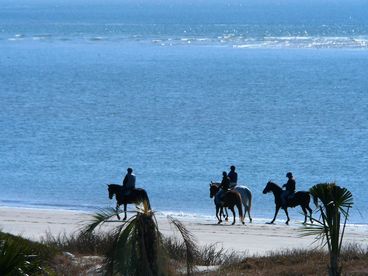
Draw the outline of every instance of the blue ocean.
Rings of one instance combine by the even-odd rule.
[[[0,0],[0,205],[39,208],[55,208],[92,211],[116,204],[108,198],[106,183],[121,183],[128,167],[133,167],[137,180],[136,185],[147,190],[155,212],[192,217],[215,217],[213,200],[209,198],[209,182],[221,180],[222,172],[236,165],[240,183],[249,187],[253,193],[253,218],[271,219],[274,212],[274,200],[272,194],[261,193],[268,180],[283,184],[288,180],[285,175],[289,170],[294,174],[298,190],[307,190],[317,183],[332,182],[347,188],[354,194],[354,205],[350,218],[350,223],[367,223],[368,215],[368,1],[288,1],[284,0],[250,1],[175,1],[158,0],[118,1]],[[301,210],[293,209],[290,214],[293,220],[302,220]],[[280,212],[279,219],[285,219],[284,214]]]

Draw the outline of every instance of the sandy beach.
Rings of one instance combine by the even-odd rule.
[[[273,225],[268,225],[263,221],[255,219],[255,222],[243,225],[238,222],[235,225],[225,224],[218,225],[215,218],[203,221],[195,220],[183,220],[179,218],[196,239],[200,246],[215,244],[218,248],[222,248],[235,251],[249,255],[266,255],[271,252],[284,249],[307,248],[313,248],[317,246],[312,236],[302,237],[301,224],[297,223],[293,223],[287,227],[281,220]],[[18,208],[0,207],[0,230],[34,240],[39,240],[48,232],[54,235],[63,234],[70,234],[74,233],[85,226],[91,219],[91,213],[75,211],[34,209]],[[345,243],[355,243],[364,246],[368,246],[368,225],[348,225],[346,229],[345,239]],[[157,215],[160,231],[166,236],[176,235],[175,229],[170,224],[165,216],[161,215]],[[111,227],[120,222],[115,221],[107,224],[107,227]]]

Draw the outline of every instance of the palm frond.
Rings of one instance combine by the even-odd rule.
[[[114,252],[111,255],[112,259],[110,262],[113,266],[113,270],[120,272],[124,275],[128,275],[134,273],[137,266],[142,265],[138,263],[135,251],[136,249],[137,233],[136,229],[137,225],[137,221],[136,216],[127,223],[125,228],[121,229],[120,233],[118,233],[116,240],[115,246],[113,249]]]
[[[195,258],[198,254],[198,247],[196,243],[196,241],[194,237],[186,228],[180,221],[170,216],[168,216],[169,221],[175,226],[180,233],[184,241],[185,247],[186,245],[187,265],[187,273],[190,274],[193,272],[193,266]]]
[[[94,231],[96,227],[100,226],[112,218],[112,217],[117,215],[117,211],[115,209],[111,208],[104,208],[106,209],[101,209],[96,213],[92,216],[92,218],[90,222],[82,231],[85,232],[90,233]]]
[[[15,275],[17,274],[17,270],[20,269],[24,268],[26,264],[26,260],[21,246],[14,241],[8,240],[1,240],[0,243],[0,275]]]

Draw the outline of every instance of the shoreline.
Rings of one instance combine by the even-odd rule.
[[[263,219],[254,219],[252,224],[246,220],[245,226],[241,224],[238,219],[234,226],[229,223],[225,223],[218,225],[215,217],[210,219],[201,220],[193,218],[190,219],[181,217],[172,216],[181,221],[192,234],[196,240],[199,246],[214,245],[219,249],[234,251],[241,254],[265,256],[275,251],[298,249],[312,249],[317,247],[319,243],[314,242],[314,236],[302,236],[301,224],[293,221],[289,226],[285,225],[283,221],[277,221],[277,223],[272,225],[266,224]],[[56,236],[65,234],[68,235],[75,233],[86,225],[91,218],[93,212],[53,209],[41,209],[9,207],[0,207],[0,230],[9,233],[38,241],[48,233]],[[346,228],[344,240],[345,244],[354,243],[364,246],[368,246],[368,225],[360,224],[348,224]],[[159,230],[166,236],[177,237],[177,233],[164,214],[156,214],[156,218],[158,222]],[[106,226],[106,230],[120,222],[116,220]]]

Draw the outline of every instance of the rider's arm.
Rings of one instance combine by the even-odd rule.
[[[123,181],[123,186],[127,186],[126,185],[128,181],[128,176],[126,175]]]

